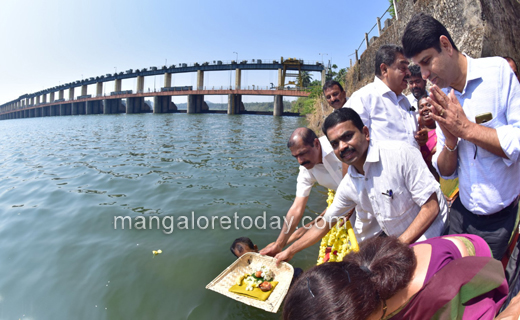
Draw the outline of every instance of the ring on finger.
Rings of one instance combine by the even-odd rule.
[[[442,118],[444,114],[444,109],[442,109],[439,114]]]

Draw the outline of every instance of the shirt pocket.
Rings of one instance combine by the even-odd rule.
[[[475,152],[475,156],[481,159],[483,159],[490,160],[487,158],[491,158],[494,157],[494,158],[498,157],[498,156],[484,149],[473,144],[473,149]],[[483,126],[494,129],[503,125],[503,124],[500,120],[500,119],[495,117],[491,120],[487,122],[479,124]]]
[[[406,198],[406,194],[408,194],[401,189],[387,189],[381,191],[379,195],[381,200],[381,208],[380,213],[381,219],[388,221],[398,219],[407,211],[407,202],[410,200]],[[390,192],[391,191],[392,196],[389,196]]]

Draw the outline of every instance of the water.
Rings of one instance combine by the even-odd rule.
[[[233,223],[227,231],[217,223],[204,229],[182,230],[176,226],[181,216],[208,217],[259,216],[266,212],[267,218],[285,215],[293,200],[298,167],[284,143],[294,128],[307,125],[303,118],[244,115],[232,116],[224,115],[146,114],[142,115],[100,115],[38,118],[0,121],[0,275],[0,319],[279,319],[281,314],[272,314],[242,304],[209,290],[204,287],[235,260],[228,247],[238,236],[248,236],[261,248],[277,238],[279,230],[243,229],[235,230]],[[120,222],[113,226],[117,216],[145,219],[171,217],[175,219],[174,230],[154,224],[152,229],[121,228]],[[326,199],[323,188],[313,188],[306,214],[312,216],[323,209]],[[314,246],[295,256],[292,264],[305,269],[315,264],[318,247]],[[164,253],[154,257],[151,251],[159,249]]]

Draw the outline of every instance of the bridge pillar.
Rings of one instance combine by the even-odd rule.
[[[122,87],[121,82],[123,81],[120,79],[116,79],[114,82],[114,91],[116,92],[120,92]]]
[[[42,108],[38,108],[34,109],[35,111],[35,117],[42,117]]]
[[[64,99],[64,90],[59,90],[58,96],[60,100]]]
[[[204,72],[201,70],[197,70],[197,90],[203,90],[204,86]]]
[[[204,100],[204,95],[188,95],[187,113],[189,114],[194,113],[201,113],[203,108]]]
[[[126,113],[129,114],[142,113],[144,108],[144,97],[137,97],[133,98],[127,98],[126,109]]]
[[[46,102],[46,96],[48,95],[44,94],[42,96],[42,103],[45,104]]]
[[[172,79],[171,73],[165,73],[164,78],[164,87],[167,88],[171,87],[171,77]]]
[[[35,110],[33,109],[29,109],[29,117],[35,117]]]
[[[56,106],[50,106],[50,116],[56,116]]]
[[[136,93],[143,93],[144,91],[144,76],[138,76],[137,79]],[[127,101],[127,105],[128,107],[128,103]],[[128,114],[128,109],[127,112]]]
[[[92,114],[97,114],[102,113],[100,106],[101,106],[101,101],[97,100],[93,100],[95,101],[87,101],[86,104],[86,109],[85,111],[87,115]]]
[[[69,90],[69,99],[70,101],[74,100],[74,87],[71,87]]]
[[[229,94],[228,97],[228,109],[227,113],[230,114],[240,114],[243,109],[243,105],[241,97],[241,95],[235,94]]]
[[[83,96],[87,95],[87,85],[82,85],[81,88],[81,96]]]
[[[103,82],[98,82],[96,85],[96,96],[98,97],[102,96],[103,92]]]
[[[71,111],[71,115],[78,115],[78,104],[77,102],[73,102],[72,104]]]
[[[154,99],[154,106],[153,113],[172,113],[177,111],[177,106],[171,101],[171,97],[169,96],[155,96]]]
[[[238,69],[236,69],[235,86],[235,90],[240,90],[241,86],[241,69],[236,68]]]
[[[284,86],[283,79],[282,69],[280,69],[282,68],[278,69],[278,89],[281,90],[282,90]]]
[[[275,95],[274,100],[274,104],[273,115],[276,116],[282,116],[283,112],[283,96],[281,95]]]
[[[54,92],[50,92],[49,96],[50,94],[49,102],[51,103],[55,101],[55,94]]]
[[[321,78],[322,88],[325,84],[326,80],[326,71],[324,68],[321,73]]]
[[[119,113],[119,107],[121,104],[121,99],[107,99],[103,100],[103,114],[114,114]]]
[[[35,103],[36,105],[40,104],[40,96],[33,97],[35,98]]]

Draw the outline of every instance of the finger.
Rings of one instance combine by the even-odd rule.
[[[430,107],[431,113],[431,117],[436,116],[441,113],[442,109],[443,111],[444,109],[440,104],[435,101],[430,97],[427,98],[428,103],[432,106]],[[435,117],[434,120],[436,120]]]
[[[451,89],[451,90],[448,97],[451,103],[455,104],[459,104],[458,100],[454,92],[454,89]]]
[[[430,88],[430,97],[433,93],[434,98],[435,96],[435,101],[444,108],[447,109],[448,107],[448,102],[449,102],[448,98],[444,92],[438,87],[436,86],[432,86],[434,87]]]

